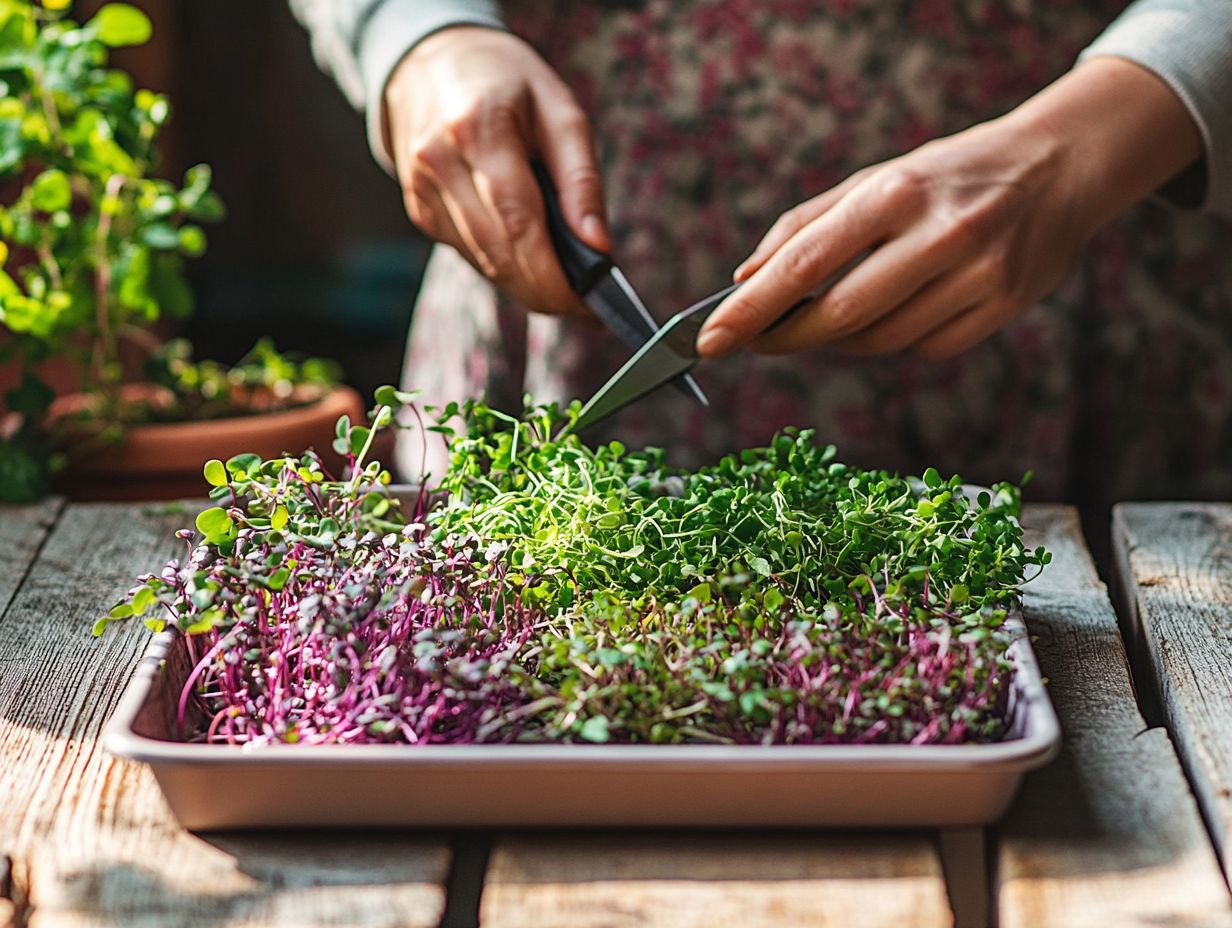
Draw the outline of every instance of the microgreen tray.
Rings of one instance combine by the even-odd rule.
[[[152,642],[109,725],[105,743],[111,753],[149,764],[177,818],[193,830],[334,826],[692,825],[704,826],[944,826],[984,824],[999,818],[1011,801],[1023,774],[1050,761],[1059,747],[1060,731],[1019,614],[1008,620],[1013,640],[1008,653],[1015,667],[1008,738],[997,743],[944,746],[857,745],[788,746],[513,744],[483,745],[280,745],[251,749],[177,741],[175,701],[190,666],[182,639],[163,634]]]

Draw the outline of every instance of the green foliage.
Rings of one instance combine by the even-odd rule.
[[[508,562],[517,570],[543,575],[538,595],[563,606],[584,592],[603,591],[624,601],[650,590],[686,591],[702,583],[717,590],[725,578],[745,577],[754,596],[777,588],[816,608],[874,586],[894,596],[925,593],[947,603],[961,598],[964,613],[1003,608],[1016,594],[1023,577],[1043,565],[1045,552],[1024,550],[1017,518],[1020,494],[1015,486],[998,483],[985,498],[969,499],[958,476],[945,480],[931,467],[919,479],[853,468],[836,461],[834,447],[815,444],[812,431],[787,429],[767,447],[747,450],[691,473],[669,467],[660,448],[631,452],[615,442],[591,450],[567,430],[577,408],[534,407],[520,420],[473,402],[443,411],[437,427],[451,435],[451,466],[442,483],[450,502],[433,520],[437,539],[470,531],[508,547]],[[451,424],[459,418],[464,430],[455,435]]]
[[[0,331],[7,335],[6,355],[22,365],[23,386],[5,397],[6,408],[22,417],[18,435],[0,441],[0,473],[11,478],[0,485],[0,498],[16,498],[46,485],[59,425],[47,419],[50,393],[38,378],[38,365],[53,357],[70,360],[84,392],[93,396],[83,422],[66,423],[63,431],[84,431],[99,439],[117,438],[127,422],[224,416],[266,408],[280,408],[300,401],[295,386],[334,383],[336,373],[321,361],[293,362],[261,342],[236,372],[211,362],[196,362],[180,343],[161,348],[150,328],[161,319],[183,319],[194,309],[183,261],[205,253],[207,242],[201,224],[221,220],[225,212],[207,165],[191,166],[179,183],[157,176],[157,136],[171,115],[166,96],[135,87],[127,73],[107,67],[109,48],[144,44],[152,36],[151,22],[139,8],[126,3],[106,3],[83,25],[67,16],[68,1],[35,4],[25,0],[3,0],[0,6],[0,180],[7,195],[0,208]],[[149,355],[154,380],[171,391],[172,401],[150,410],[125,400],[119,388],[124,372],[120,351],[126,341]]]
[[[334,480],[314,454],[265,461],[250,453],[205,465],[213,506],[198,515],[187,557],[145,577],[95,629],[163,607],[151,626],[207,636],[197,694],[214,721],[206,738],[253,744],[281,741],[566,741],[596,743],[954,743],[995,740],[1004,735],[1010,674],[1003,623],[1023,584],[1049,561],[1048,552],[1023,547],[1017,488],[1007,483],[973,494],[930,467],[919,479],[849,467],[805,431],[787,430],[769,443],[692,472],[669,467],[657,449],[630,452],[617,442],[590,449],[568,431],[578,407],[533,406],[516,418],[475,402],[448,405],[425,431],[445,435],[452,461],[431,495],[422,493],[408,520],[384,489],[391,476],[369,456],[373,436],[383,428],[423,425],[411,395],[382,386],[368,426],[338,420],[336,447],[352,458],[352,477]],[[303,690],[269,696],[264,676],[269,668]]]
[[[316,396],[338,382],[340,373],[335,363],[321,358],[298,359],[277,351],[269,338],[261,338],[236,365],[228,366],[215,361],[194,359],[190,342],[185,339],[170,339],[147,358],[144,373],[148,382],[167,388],[170,399],[163,407],[129,409],[129,421],[179,421],[224,418],[289,407]]]
[[[0,77],[8,91],[0,102],[0,177],[15,178],[14,193],[0,210],[0,232],[7,247],[6,270],[0,278],[0,325],[15,340],[24,361],[64,355],[76,362],[86,389],[108,393],[120,376],[119,345],[125,338],[136,337],[165,314],[182,315],[189,308],[181,258],[203,252],[205,238],[196,222],[220,217],[222,204],[210,190],[210,172],[204,165],[189,170],[181,186],[155,176],[157,133],[170,114],[166,97],[134,86],[126,73],[106,67],[109,47],[142,44],[152,35],[149,19],[137,7],[109,2],[87,24],[76,23],[59,10],[15,0],[0,5]]]

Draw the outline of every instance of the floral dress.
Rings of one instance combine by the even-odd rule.
[[[856,170],[1007,111],[1071,67],[1077,54],[1126,4],[1119,0],[627,0],[602,3],[545,2],[505,4],[506,23],[538,48],[571,86],[594,122],[618,262],[659,320],[722,286],[780,212],[826,189]],[[1103,503],[1134,497],[1232,497],[1232,229],[1219,220],[1151,202],[1100,234],[1063,288],[988,341],[949,362],[928,362],[910,355],[854,359],[826,350],[773,358],[745,352],[697,367],[695,375],[713,403],[707,410],[667,388],[609,420],[594,438],[663,446],[683,466],[705,462],[733,449],[762,444],[787,424],[810,427],[851,463],[917,472],[929,464],[981,483],[1036,473],[1028,495]],[[482,392],[499,405],[516,410],[525,391],[538,400],[586,398],[629,354],[615,337],[549,317],[530,316],[498,293],[449,248],[437,248],[430,264],[412,327],[404,381],[439,403]],[[420,470],[419,441],[410,440],[399,457],[409,474]]]

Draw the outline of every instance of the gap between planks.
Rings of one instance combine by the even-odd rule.
[[[1068,506],[1029,507],[1024,520],[1030,545],[1043,544],[1054,554],[1054,563],[1026,588],[1025,617],[1065,735],[1061,755],[1051,766],[1028,777],[1021,795],[998,831],[998,899],[1001,928],[1104,925],[1132,926],[1232,926],[1232,903],[1194,800],[1166,731],[1148,728],[1137,707],[1115,613],[1085,549],[1075,513]]]
[[[59,497],[50,497],[36,503],[19,505],[0,503],[0,618],[4,615],[12,598],[22,584],[30,567],[41,549],[47,535],[64,507],[64,500]]]
[[[1153,690],[1153,697],[1176,744],[1227,876],[1232,877],[1232,706],[1232,503],[1125,503],[1114,508],[1113,538],[1123,619],[1143,667],[1142,677]]]
[[[14,896],[29,903],[22,911],[10,905],[9,921],[35,928],[84,928],[88,926],[301,926],[335,924],[436,927],[443,912],[449,849],[439,840],[388,834],[285,834],[194,836],[174,822],[147,767],[104,756],[97,739],[149,638],[139,621],[111,629],[101,641],[90,636],[90,623],[131,585],[136,574],[156,568],[180,546],[171,535],[183,517],[146,514],[138,504],[79,504],[66,507],[0,621],[0,791],[0,854],[13,858]],[[12,532],[13,519],[0,509],[0,538]],[[219,783],[220,788],[243,788],[242,783]]]

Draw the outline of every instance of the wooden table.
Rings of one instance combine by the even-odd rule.
[[[1144,706],[1136,701],[1118,618],[1087,554],[1072,509],[1034,506],[1025,514],[1031,542],[1051,548],[1055,562],[1027,591],[1026,617],[1067,738],[1059,761],[1030,778],[1007,819],[988,832],[578,832],[193,835],[176,826],[146,768],[104,756],[96,740],[148,639],[137,623],[95,641],[89,625],[137,575],[172,555],[178,517],[123,504],[67,504],[54,500],[36,506],[0,508],[0,926],[283,926],[346,925],[604,928],[622,926],[1004,926],[1232,926],[1232,906],[1221,865],[1232,830],[1232,506],[1126,505],[1114,517],[1123,586],[1117,593]]]

